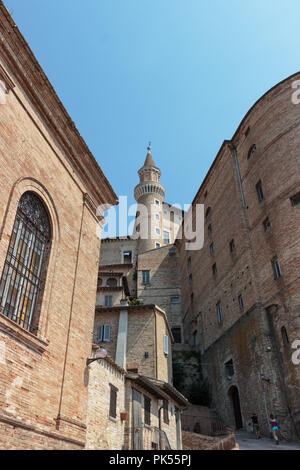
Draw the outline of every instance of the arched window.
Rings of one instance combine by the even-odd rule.
[[[49,218],[46,210],[40,198],[32,192],[26,192],[22,196],[19,202],[16,216],[0,284],[0,311],[8,317],[29,331],[35,333],[38,327],[39,311],[45,283],[48,262],[51,243],[51,231]]]
[[[107,286],[112,287],[117,287],[117,279],[113,278],[109,278],[108,280],[107,278]]]

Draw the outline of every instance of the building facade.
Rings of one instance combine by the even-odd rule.
[[[1,447],[7,449],[81,449],[85,447],[86,418],[88,391],[83,379],[86,357],[90,355],[97,284],[97,262],[99,258],[100,240],[96,235],[98,223],[96,208],[102,203],[117,204],[115,194],[63,106],[27,44],[2,2],[0,2],[0,79],[5,98],[0,105],[0,296],[0,409]]]
[[[300,107],[292,102],[293,84],[300,76],[297,74],[280,83],[263,96],[246,115],[230,142],[225,141],[193,201],[193,208],[199,203],[205,205],[204,246],[202,250],[187,252],[185,248],[185,240],[178,240],[177,246],[180,254],[182,309],[185,342],[201,352],[204,373],[208,379],[211,387],[212,403],[225,422],[236,428],[246,427],[253,413],[257,412],[264,434],[269,432],[269,414],[274,413],[280,422],[282,436],[288,438],[300,437],[300,368],[292,359],[296,342],[300,337],[299,297],[300,227],[300,166],[299,143]]]

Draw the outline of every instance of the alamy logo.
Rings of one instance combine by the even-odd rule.
[[[0,105],[2,104],[6,104],[6,97],[7,91],[5,83],[1,80],[0,81]]]
[[[291,86],[293,87],[291,88],[297,90],[293,92],[292,95],[291,99],[293,104],[298,105],[296,104],[300,104],[300,80],[297,80],[293,82]]]
[[[161,229],[157,220],[161,220],[158,213],[158,207],[155,203],[149,207],[139,203],[137,207],[135,203],[128,207],[127,202],[127,196],[119,196],[118,215],[115,208],[105,204],[97,207],[97,215],[100,219],[97,229],[97,237],[100,238],[103,233],[110,238],[115,238],[118,225],[119,233],[131,233],[130,238],[134,240],[141,239],[161,240],[162,236]],[[177,228],[176,239],[185,239],[185,249],[193,251],[202,249],[204,244],[204,204],[196,204],[193,206],[185,203],[183,209],[179,204],[175,204],[169,207],[169,212],[164,217],[164,222],[168,228],[173,223]],[[173,220],[170,219],[173,213]],[[104,219],[105,212],[107,214]],[[131,222],[128,221],[131,217]]]

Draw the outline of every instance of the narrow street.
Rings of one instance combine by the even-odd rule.
[[[238,444],[240,450],[300,450],[300,443],[281,441],[279,445],[278,445],[272,440],[263,436],[261,439],[256,439],[253,434],[242,431],[236,431],[236,441]]]

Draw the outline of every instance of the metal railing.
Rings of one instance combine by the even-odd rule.
[[[172,450],[166,433],[158,428],[159,427],[143,425],[134,427],[130,427],[126,428],[125,433],[125,447],[129,450]]]

